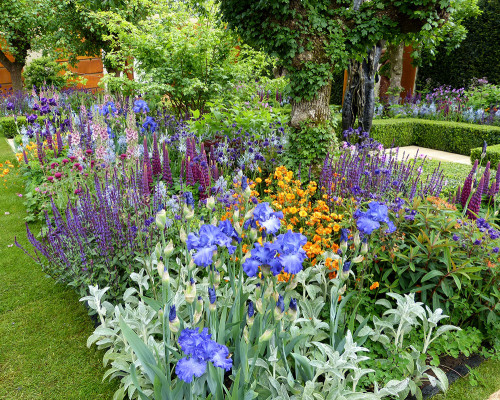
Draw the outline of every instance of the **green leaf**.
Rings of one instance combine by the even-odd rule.
[[[426,274],[425,274],[421,280],[422,283],[433,278],[444,275],[442,274],[444,273],[438,270],[433,270],[431,271],[430,271]]]

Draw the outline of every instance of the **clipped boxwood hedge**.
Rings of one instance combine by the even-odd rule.
[[[486,155],[483,161],[483,166],[489,160],[492,168],[496,167],[500,161],[500,144],[491,146],[487,146]],[[482,147],[478,147],[471,150],[471,163],[474,163],[475,159],[480,159],[482,152]]]
[[[16,127],[16,123],[14,117],[4,117],[0,118],[0,135],[9,138],[15,137],[18,133],[17,129],[24,125],[28,124],[27,123],[26,117],[22,116],[17,116],[17,124],[18,128]]]
[[[374,120],[371,132],[371,136],[386,146],[391,146],[393,142],[395,146],[402,146],[415,145],[427,148],[465,155],[470,155],[471,149],[482,146],[485,140],[488,144],[500,144],[500,127],[494,126],[473,124],[445,121],[441,121],[407,118],[400,119],[388,119]]]

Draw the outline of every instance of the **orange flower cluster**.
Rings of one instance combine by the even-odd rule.
[[[38,152],[37,150],[37,146],[36,142],[30,141],[30,143],[24,147],[28,160],[29,161],[37,159]],[[16,153],[16,157],[19,163],[24,162],[23,158],[23,154],[21,151],[20,153]],[[55,147],[58,144],[54,143]]]
[[[448,209],[449,210],[457,210],[456,206],[453,204],[449,203],[443,199],[438,197],[430,196],[431,197],[427,197],[427,201],[435,205],[438,210]]]
[[[4,163],[0,163],[0,176],[4,178],[4,182],[7,182],[6,176],[14,170],[14,166],[11,162],[10,160],[6,160]]]
[[[317,263],[317,257],[330,248],[336,253],[338,246],[334,241],[334,234],[340,231],[343,218],[342,214],[335,213],[333,207],[327,204],[328,198],[325,194],[320,201],[312,199],[318,190],[316,182],[312,181],[303,188],[301,181],[293,179],[293,171],[288,171],[285,166],[276,167],[276,171],[265,180],[266,187],[264,191],[272,200],[273,208],[283,211],[284,218],[282,222],[287,228],[304,234],[308,240],[304,248],[313,266]],[[342,199],[331,203],[333,205],[342,203]]]

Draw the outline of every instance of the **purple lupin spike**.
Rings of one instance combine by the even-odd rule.
[[[192,168],[194,163],[190,162],[189,157],[188,160],[186,162],[186,183],[187,185],[194,186],[195,183],[193,175],[193,171]]]
[[[469,219],[473,219],[473,220],[477,219],[477,215],[480,209],[483,190],[484,180],[484,176],[483,176],[480,181],[475,192],[474,193],[468,205],[467,211],[467,215]]]
[[[43,165],[45,163],[43,162],[44,156],[43,145],[38,132],[36,133],[37,147],[37,154],[40,165]]]
[[[153,142],[152,163],[152,175],[156,177],[161,176],[162,174],[162,169],[159,151],[158,148],[156,132],[153,135]]]
[[[150,194],[150,189],[148,175],[147,167],[147,163],[145,161],[144,165],[142,177],[142,188],[143,194],[145,198],[149,196]]]
[[[473,167],[471,171],[465,180],[462,190],[461,200],[461,204],[464,209],[471,193],[473,183],[474,175],[478,165],[478,160],[475,160],[474,166]]]
[[[169,185],[173,183],[172,175],[171,170],[168,149],[165,142],[163,142],[163,173],[162,177],[163,181]]]
[[[490,161],[488,161],[486,165],[485,170],[483,175],[484,179],[482,191],[483,193],[487,192],[488,188],[489,188],[490,176]]]

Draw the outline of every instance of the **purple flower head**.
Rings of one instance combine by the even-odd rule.
[[[349,230],[344,228],[342,230],[341,228],[340,242],[347,242],[348,240],[348,238]]]
[[[204,224],[200,229],[199,233],[189,233],[187,240],[188,251],[194,249],[198,251],[193,255],[193,259],[196,265],[205,267],[211,265],[213,262],[213,254],[217,249],[218,246],[225,247],[229,250],[229,254],[233,254],[236,248],[235,246],[231,245],[231,239],[221,231],[218,227],[208,224]]]
[[[248,276],[252,277],[256,275],[258,271],[258,266],[269,266],[273,275],[278,275],[282,271],[282,266],[277,257],[276,259],[277,251],[272,247],[271,243],[266,242],[262,247],[257,241],[251,251],[251,257],[245,260],[242,266],[244,271]]]
[[[351,263],[350,261],[346,261],[343,265],[343,269],[342,267],[344,273],[347,273],[350,269]]]
[[[248,186],[247,177],[245,176],[243,176],[241,182],[241,187],[244,192]]]
[[[452,238],[454,241],[458,241],[459,240],[459,236],[456,234],[455,233],[452,237]]]
[[[186,192],[184,192],[183,195],[187,206],[192,207],[194,207],[194,198],[192,193],[188,191]]]
[[[147,131],[155,132],[158,125],[155,121],[153,117],[149,116],[147,116],[145,121],[142,125],[142,127],[141,132],[143,133]]]
[[[248,317],[251,318],[253,317],[255,313],[253,301],[249,300],[248,305]]]
[[[150,111],[150,110],[147,104],[144,100],[139,100],[141,99],[134,101],[134,105],[133,109],[134,113],[138,113],[141,112],[146,113]]]
[[[277,233],[281,225],[280,221],[283,217],[283,211],[276,212],[271,208],[267,202],[257,204],[253,212],[253,217],[245,222],[244,228],[247,229],[249,225],[257,229],[257,221],[261,227],[265,228],[265,232],[269,234],[273,234]]]
[[[181,348],[189,357],[180,359],[176,366],[175,371],[180,380],[190,383],[194,377],[201,377],[206,371],[208,362],[211,362],[216,367],[222,368],[227,371],[231,369],[232,365],[232,361],[229,357],[229,351],[227,347],[212,340],[207,328],[204,328],[201,332],[193,329],[184,329],[179,336],[178,342]]]
[[[28,123],[32,123],[35,122],[38,117],[36,114],[32,114],[27,117],[27,119]]]
[[[211,287],[209,287],[208,290],[208,295],[210,303],[211,304],[215,304],[216,300],[216,293],[215,288]]]
[[[494,247],[492,250],[492,252],[496,254],[497,253],[499,252],[499,247]]]
[[[278,300],[276,304],[276,308],[280,310],[280,312],[284,312],[284,299],[282,295],[280,293]]]
[[[303,235],[299,233],[295,233],[290,230],[283,234],[279,235],[272,246],[276,249],[279,255],[278,259],[284,269],[285,272],[292,274],[296,274],[302,270],[302,265],[307,256],[305,251],[302,247],[307,243],[307,238]]]
[[[291,309],[293,311],[297,311],[297,300],[293,298],[291,298],[289,305],[289,309]]]
[[[177,318],[176,309],[175,305],[173,305],[170,307],[169,316],[169,322],[172,322]]]
[[[370,235],[376,229],[380,228],[380,223],[386,223],[388,226],[386,233],[393,233],[396,229],[395,225],[390,220],[388,216],[388,208],[385,204],[376,202],[369,203],[369,207],[368,211],[364,212],[357,211],[356,214],[357,222],[357,226],[360,231],[361,232],[366,235]]]
[[[224,220],[226,221],[220,221],[218,227],[221,231],[223,233],[230,238],[236,240],[239,244],[242,240],[243,239],[239,236],[234,227],[229,220]]]

